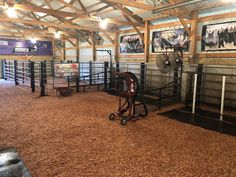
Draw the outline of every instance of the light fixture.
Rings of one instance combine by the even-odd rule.
[[[58,32],[54,32],[54,36],[56,39],[60,39],[61,36],[59,30]]]
[[[16,18],[17,16],[15,9],[11,7],[9,7],[6,12],[8,16],[8,17],[12,18]]]
[[[103,19],[99,18],[100,20],[100,24],[99,25],[102,29],[106,29],[107,27],[107,23],[106,19],[102,20]]]
[[[31,43],[35,44],[37,41],[35,38],[31,38]]]

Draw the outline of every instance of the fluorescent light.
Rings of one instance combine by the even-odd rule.
[[[106,29],[107,27],[107,23],[106,19],[102,20],[101,18],[100,20],[100,24],[99,25],[102,29]]]
[[[37,41],[35,38],[31,38],[31,43],[35,44]]]
[[[72,1],[70,0],[63,0],[67,3],[70,3]]]
[[[60,32],[56,32],[55,31],[54,36],[56,39],[60,39],[61,35],[60,36]]]
[[[16,12],[14,8],[10,7],[11,8],[8,8],[6,12],[8,16],[8,17],[12,18],[16,18],[17,16]]]

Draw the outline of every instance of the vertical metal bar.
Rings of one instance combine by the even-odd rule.
[[[22,62],[22,70],[21,68],[22,74],[22,81],[23,79],[22,83],[24,83],[25,78],[25,74],[24,71],[25,73],[24,68],[24,62]]]
[[[159,109],[161,109],[162,103],[162,89],[160,89],[160,92],[159,97],[160,95],[159,102]]]
[[[40,62],[41,74],[40,81],[40,85],[41,89],[40,92],[40,96],[45,96],[46,95],[45,92],[45,87],[44,74],[45,70],[44,72],[44,62]]]
[[[34,66],[34,62],[32,61],[30,61],[30,72],[31,86],[31,91],[34,92],[35,92],[35,75]]]
[[[14,60],[14,77],[15,85],[16,85],[20,84],[18,83],[17,72],[17,60]]]
[[[5,60],[2,61],[2,67],[1,65],[2,69],[2,78],[5,79]]]
[[[179,101],[181,101],[181,96],[182,86],[182,82],[183,68],[183,63],[181,59],[180,68],[180,74],[179,72],[180,75],[178,79],[179,81],[178,93],[179,95]]]
[[[77,60],[78,66],[78,75],[76,77],[76,92],[79,92],[80,90],[80,64]]]
[[[67,76],[68,87],[70,87],[70,76]]]
[[[44,61],[43,63],[44,67],[43,65],[44,73],[44,83],[47,83],[47,61]]]
[[[144,91],[145,81],[145,63],[141,63],[140,70],[141,68],[140,73],[140,85],[141,91]]]
[[[198,74],[194,74],[194,86],[193,97],[192,110],[192,114],[195,114],[196,98],[197,84]]]
[[[223,76],[222,79],[222,90],[221,101],[220,116],[220,120],[224,120],[223,119],[224,105],[225,93],[226,77],[227,76]]]
[[[109,66],[108,62],[104,62],[104,91],[107,91],[108,87],[107,82],[108,76],[107,78],[108,74],[108,64]]]
[[[197,70],[198,75],[197,84],[197,88],[196,92],[197,90],[196,95],[196,104],[199,105],[201,101],[201,95],[202,85],[203,71],[203,64],[199,64]]]
[[[178,84],[179,72],[178,68],[175,68],[174,70],[174,74],[173,78],[174,76],[173,83],[174,81],[173,91],[173,95],[176,95],[178,92]]]
[[[120,72],[120,63],[118,62],[116,62],[116,72]]]
[[[89,61],[89,84],[92,85],[92,61]]]

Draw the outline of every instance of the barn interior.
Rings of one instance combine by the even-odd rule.
[[[0,0],[0,177],[19,177],[118,176],[236,176],[236,11],[236,0]]]

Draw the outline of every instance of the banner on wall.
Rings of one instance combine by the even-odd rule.
[[[189,47],[189,38],[187,33],[183,28],[181,29],[177,29],[161,31],[154,31],[152,34],[152,53],[155,53],[167,50],[169,51],[173,51],[174,50],[174,46],[179,46],[183,48],[183,51],[188,51]]]
[[[67,64],[55,64],[55,76],[63,77],[64,76],[77,76],[79,73],[79,64],[77,63],[69,63]]]
[[[144,53],[144,43],[140,36],[135,34],[136,35],[129,35],[121,36],[120,41],[120,53]],[[142,35],[144,35],[143,32]]]
[[[52,46],[52,42],[50,41],[36,41],[36,43],[32,43],[30,40],[26,40],[8,39],[0,38],[0,55],[18,55],[37,56],[49,56],[53,55]]]
[[[202,42],[201,47],[202,51],[219,51],[236,50],[236,22],[225,22],[227,23],[216,24],[204,25],[202,29]]]

